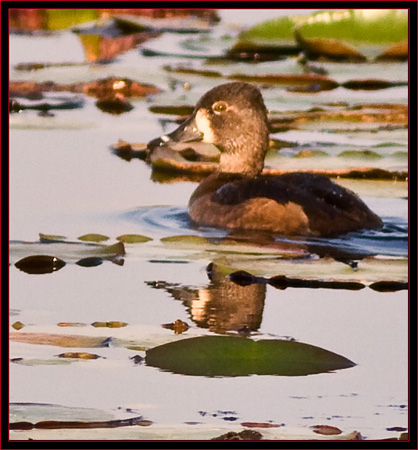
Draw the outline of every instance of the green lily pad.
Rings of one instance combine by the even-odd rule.
[[[60,30],[69,28],[79,24],[96,20],[99,16],[99,11],[96,9],[46,9],[45,12],[47,20],[47,24],[46,29],[51,30]]]
[[[304,21],[299,23],[294,30],[296,40],[303,48],[309,57],[325,56],[334,59],[361,61],[375,58],[384,53],[388,47],[408,40],[408,12],[394,9],[355,9],[357,10],[324,11],[313,14]],[[397,54],[403,59],[408,59],[407,45],[406,52],[401,54],[399,49],[388,53],[392,55]]]
[[[238,337],[222,336],[203,336],[194,338],[176,341],[152,348],[146,352],[146,364],[163,370],[186,375],[203,376],[221,376],[225,377],[246,376],[254,374],[265,375],[300,376],[317,373],[322,373],[352,367],[356,364],[342,356],[308,344],[293,341],[277,340],[265,340],[255,341]]]
[[[41,233],[39,233],[40,242],[47,243],[53,243],[62,241],[66,239],[66,237],[65,236],[57,235],[52,235]]]
[[[89,233],[91,234],[86,234],[79,237],[77,239],[82,241],[95,242],[99,242],[109,240],[109,237],[104,235]]]
[[[183,244],[188,246],[191,245],[206,245],[208,244],[208,240],[204,237],[193,235],[175,235],[177,236],[172,236],[161,238],[161,242],[169,244],[178,244],[182,246]]]
[[[138,243],[142,243],[147,242],[152,240],[153,239],[146,236],[135,234],[123,234],[125,235],[121,235],[116,238],[117,240],[123,243],[129,244]]]
[[[371,160],[380,159],[382,158],[382,155],[374,151],[368,150],[348,150],[342,152],[338,155],[339,157],[348,158],[355,158]]]
[[[296,24],[302,19],[298,17],[287,16],[264,21],[254,26],[240,34],[237,41],[228,52],[228,57],[240,53],[251,52],[264,53],[275,49],[278,54],[283,54],[296,53],[301,50],[294,38],[293,31]]]

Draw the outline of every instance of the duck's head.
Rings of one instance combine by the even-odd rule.
[[[215,145],[221,153],[218,171],[239,174],[252,177],[263,171],[264,159],[268,146],[268,133],[267,111],[260,91],[255,87],[247,83],[237,82],[232,82],[215,87],[202,96],[198,102],[192,114],[181,126],[171,133],[151,141],[147,146],[151,151],[159,146],[165,145],[170,146],[170,142],[203,142]]]

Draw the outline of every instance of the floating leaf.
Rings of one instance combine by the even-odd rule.
[[[269,375],[298,376],[331,371],[351,367],[356,365],[344,357],[315,346],[294,341],[274,340],[266,340],[254,341],[246,338],[223,336],[202,336],[173,342],[152,348],[146,352],[146,364],[164,370],[180,374],[200,376],[222,376],[226,377],[254,375]]]
[[[103,258],[97,257],[89,257],[81,259],[75,263],[78,265],[84,267],[95,267],[102,264],[103,262]]]
[[[403,40],[405,41],[398,42],[392,45],[387,48],[375,58],[379,61],[382,60],[388,60],[386,61],[394,60],[403,60],[407,57],[409,49],[408,40]]]
[[[17,430],[26,430],[34,428],[39,429],[46,429],[50,430],[57,429],[82,429],[105,428],[112,428],[132,426],[150,426],[153,422],[148,420],[144,420],[141,415],[140,417],[107,421],[59,421],[55,420],[41,421],[36,423],[32,423],[24,421],[10,423],[10,429]]]
[[[123,234],[125,235],[121,235],[116,238],[117,240],[126,244],[142,243],[147,242],[152,240],[153,239],[146,236],[145,236],[137,234]]]
[[[83,327],[87,325],[88,324],[77,322],[61,322],[57,323],[57,326],[62,327]]]
[[[52,366],[60,365],[64,365],[71,364],[71,361],[70,361],[63,359],[37,359],[31,358],[33,359],[19,358],[14,358],[10,360],[12,363],[27,366],[35,366],[54,365]]]
[[[91,324],[92,326],[97,328],[101,327],[112,328],[119,328],[127,326],[128,324],[124,322],[114,321],[109,321],[105,322],[94,322]]]
[[[125,160],[129,161],[133,158],[137,158],[142,160],[146,159],[149,153],[148,149],[147,144],[134,143],[130,143],[123,140],[119,139],[117,143],[111,146],[113,153]]]
[[[227,77],[229,79],[253,83],[263,83],[284,85],[302,87],[311,91],[330,90],[335,89],[339,84],[334,80],[324,75],[310,74],[266,74],[256,75],[238,74],[236,75],[231,75]]]
[[[328,156],[328,155],[325,151],[317,150],[302,150],[295,154],[296,159],[297,158],[314,158]]]
[[[295,28],[295,38],[309,57],[324,56],[335,59],[346,59],[354,61],[363,61],[369,58],[374,58],[385,53],[385,47],[397,44],[401,46],[392,52],[392,57],[396,55],[402,59],[408,59],[408,51],[402,43],[408,40],[408,12],[397,9],[359,9],[355,10],[324,11],[313,14],[304,21],[300,22]],[[403,53],[399,53],[402,48]]]
[[[132,110],[134,107],[130,102],[126,100],[123,96],[116,94],[117,95],[106,97],[108,98],[102,98],[94,104],[102,111],[106,113],[118,115]]]
[[[59,358],[79,359],[89,360],[90,359],[97,359],[101,357],[99,355],[85,352],[67,352],[58,355]]]
[[[86,234],[76,238],[82,241],[95,242],[99,242],[109,240],[109,237],[104,235],[89,233],[91,234]]]
[[[208,244],[208,240],[205,237],[193,235],[175,235],[177,236],[172,236],[161,238],[161,242],[168,244],[171,244],[200,245],[198,246]]]
[[[40,242],[45,243],[50,243],[61,242],[67,238],[65,236],[57,235],[52,235],[41,233],[39,233]]]
[[[313,425],[315,426],[311,426],[311,427],[315,433],[323,435],[338,435],[342,433],[342,432],[339,428],[327,425]]]
[[[252,441],[261,440],[263,436],[262,435],[262,434],[256,431],[252,430],[244,430],[240,432],[235,432],[233,431],[229,432],[217,437],[211,439],[214,440],[239,441],[248,440]]]
[[[15,330],[19,330],[23,328],[24,326],[23,322],[17,321],[13,323],[12,326]]]
[[[209,23],[203,20],[191,17],[180,18],[176,17],[164,19],[147,18],[129,14],[119,14],[112,17],[120,28],[120,29],[126,33],[131,33],[140,31],[155,30],[161,32],[170,32],[189,33],[208,32],[211,28]]]
[[[10,241],[10,249],[11,261],[18,261],[14,264],[20,269],[28,273],[50,273],[51,271],[58,270],[64,266],[66,262],[75,262],[82,266],[88,267],[98,265],[105,259],[118,264],[123,261],[121,258],[125,253],[124,243],[120,242],[110,245],[100,244],[89,242],[55,241],[51,240],[46,242],[36,242]],[[51,255],[59,255],[60,258]],[[33,255],[27,257],[28,253]],[[23,256],[23,258],[17,259]]]
[[[67,264],[62,260],[56,257],[47,255],[32,255],[19,260],[14,264],[18,269],[26,273],[31,274],[42,274],[51,273],[59,270]]]
[[[60,30],[69,28],[79,24],[96,20],[98,17],[98,9],[46,9],[45,13],[47,17],[47,25],[46,29],[53,30]]]
[[[102,347],[106,338],[102,337],[93,337],[73,335],[50,334],[46,333],[10,333],[10,340],[13,341],[33,344],[48,345],[52,345],[62,347],[74,347],[85,348]]]
[[[407,290],[410,283],[406,282],[394,281],[389,281],[381,280],[383,281],[378,281],[371,284],[368,286],[372,289],[379,292],[393,292],[401,290]]]
[[[370,288],[375,289],[399,290],[407,288],[408,270],[408,260],[404,258],[382,258],[369,256],[362,259],[358,262],[357,271],[331,257],[322,257],[318,259],[297,260],[297,264],[291,259],[281,259],[280,262],[268,258],[258,259],[256,266],[252,259],[218,259],[213,266],[218,274],[227,276],[238,284],[247,285],[257,282],[268,283],[274,287],[280,289],[291,287],[323,288],[360,290],[370,283]],[[280,267],[280,274],[276,273]],[[390,279],[385,282],[381,279]],[[325,254],[328,249],[324,248]]]
[[[172,323],[164,324],[161,326],[164,328],[173,330],[175,333],[176,334],[180,334],[188,330],[189,329],[189,325],[185,322],[179,319]]]
[[[268,20],[258,24],[241,33],[238,37],[237,41],[228,52],[229,57],[240,57],[247,60],[249,56],[255,57],[257,53],[257,59],[273,59],[267,56],[280,55],[295,54],[300,51],[300,45],[294,40],[293,30],[295,26],[302,18],[287,16]]]
[[[244,422],[240,424],[242,425],[240,426],[251,428],[277,428],[283,425],[267,422]]]
[[[342,152],[338,155],[339,157],[348,158],[358,158],[371,160],[380,159],[382,158],[382,155],[374,151],[368,150],[350,150],[352,151],[347,150]]]
[[[176,115],[179,116],[188,116],[193,112],[194,108],[194,106],[188,105],[153,105],[149,107],[149,111],[156,114]]]

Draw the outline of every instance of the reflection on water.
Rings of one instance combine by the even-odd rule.
[[[239,285],[213,270],[208,272],[210,283],[206,288],[196,289],[176,284],[172,284],[161,281],[146,283],[156,289],[165,289],[174,299],[182,301],[194,323],[199,327],[208,329],[213,332],[224,333],[231,331],[252,332],[257,331],[261,323],[266,291],[266,285],[257,283],[245,286]]]

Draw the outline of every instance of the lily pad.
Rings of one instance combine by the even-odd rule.
[[[94,322],[91,324],[92,326],[97,328],[101,327],[112,328],[119,328],[127,326],[128,324],[124,322],[114,321],[109,321],[105,322]]]
[[[109,240],[109,237],[104,235],[89,233],[91,234],[86,234],[78,237],[77,239],[78,239],[82,241],[95,242],[100,242],[104,241]]]
[[[287,16],[268,20],[254,26],[240,34],[236,43],[231,48],[228,53],[228,57],[240,55],[242,58],[249,54],[250,55],[260,54],[264,55],[269,54],[285,55],[290,54],[296,54],[300,51],[300,47],[294,38],[293,31],[296,24],[302,19],[298,17]]]
[[[74,359],[79,359],[86,360],[97,359],[101,357],[99,355],[86,352],[66,352],[58,355],[59,358]]]
[[[43,333],[36,333],[12,332],[9,337],[11,341],[33,344],[44,345],[50,345],[62,347],[73,347],[84,348],[103,347],[106,340],[106,337],[94,337],[75,335],[67,335]]]
[[[245,338],[225,336],[204,336],[172,342],[152,348],[146,352],[146,364],[163,370],[186,375],[203,376],[211,377],[218,376],[228,377],[245,376],[254,374],[265,375],[299,376],[317,373],[322,373],[352,367],[356,364],[342,356],[308,344],[293,341],[277,340],[265,340],[255,341]]]
[[[70,9],[72,10],[64,9],[47,9],[45,11],[47,18],[47,29],[52,30],[60,30],[69,28],[82,23],[93,21],[97,19],[99,15],[97,9]]]
[[[135,234],[125,234],[117,237],[116,239],[121,242],[124,243],[128,244],[141,243],[147,242],[152,240],[153,239],[146,236]]]
[[[14,265],[20,270],[29,274],[41,274],[52,273],[57,271],[64,267],[66,263],[62,260],[54,256],[46,255],[32,255],[19,260]]]
[[[122,257],[125,253],[124,245],[121,241],[111,245],[89,242],[76,242],[63,240],[47,239],[41,238],[41,242],[32,242],[10,241],[10,258],[11,262],[15,262],[17,268],[28,273],[39,274],[46,273],[50,273],[60,269],[68,262],[72,262],[85,267],[93,267],[101,264],[105,259],[120,265],[123,261]]]
[[[407,46],[402,43],[408,40],[408,11],[392,9],[355,9],[357,10],[324,11],[313,14],[295,27],[295,37],[306,53],[308,57],[316,58],[320,56],[341,60],[364,61],[368,59],[373,59],[388,51],[392,56],[396,55],[404,60],[408,58]],[[399,49],[391,52],[385,49],[394,44],[398,44],[404,52],[402,54]]]
[[[150,18],[127,14],[119,14],[112,17],[123,32],[130,33],[141,31],[153,30],[161,32],[193,33],[208,32],[210,31],[211,27],[208,22],[201,19],[191,17],[179,18],[175,17],[162,19]]]

